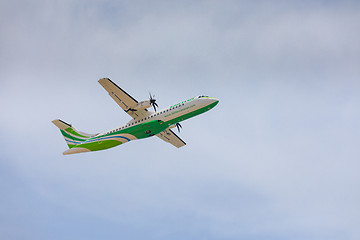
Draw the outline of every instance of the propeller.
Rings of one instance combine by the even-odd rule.
[[[154,99],[155,95],[152,96],[150,92],[149,93],[150,99],[150,103],[153,107],[156,113],[156,107],[159,107],[156,102],[156,101],[155,97]]]
[[[180,132],[180,128],[182,128],[181,124],[180,123],[176,123],[175,126],[177,127],[179,134]]]

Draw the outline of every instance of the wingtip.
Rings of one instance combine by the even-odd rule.
[[[98,80],[99,84],[101,82],[108,81],[113,82],[109,79],[111,78],[104,77],[106,78],[102,78]]]

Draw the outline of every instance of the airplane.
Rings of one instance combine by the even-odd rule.
[[[58,119],[52,121],[60,130],[69,148],[69,149],[63,152],[63,155],[103,150],[111,148],[133,140],[147,138],[152,136],[156,136],[178,148],[185,146],[187,144],[170,129],[177,127],[180,134],[180,122],[208,111],[217,105],[219,100],[215,98],[207,96],[197,96],[181,102],[160,111],[156,111],[157,103],[153,96],[149,93],[150,99],[139,102],[132,97],[108,78],[103,78],[98,81],[111,97],[132,119],[127,123],[121,126],[102,133],[94,134],[88,134],[78,130],[70,124]],[[156,112],[147,110],[152,106]]]

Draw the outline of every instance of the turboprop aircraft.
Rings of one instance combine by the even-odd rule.
[[[181,127],[180,122],[205,112],[211,109],[217,105],[219,101],[218,99],[206,96],[197,96],[181,102],[160,111],[156,111],[157,104],[155,98],[150,94],[149,100],[139,102],[132,97],[108,78],[103,78],[98,81],[121,108],[133,118],[129,122],[121,126],[105,132],[96,134],[89,134],[79,131],[69,124],[59,119],[52,121],[60,130],[65,139],[69,149],[63,152],[64,155],[108,149],[133,140],[146,138],[154,135],[178,148],[187,144],[175,134],[171,129],[177,127],[179,132]],[[152,106],[156,112],[147,110]]]

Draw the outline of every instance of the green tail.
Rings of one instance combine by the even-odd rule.
[[[76,129],[71,125],[59,119],[55,119],[57,120],[53,120],[52,123],[57,126],[60,130],[67,144],[70,149],[75,146],[95,136],[94,134],[89,134],[81,132]]]

